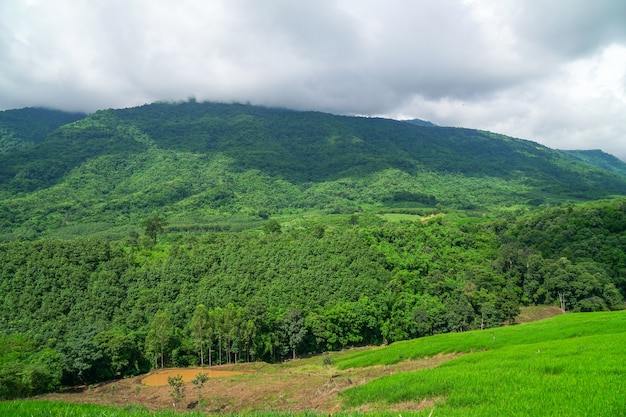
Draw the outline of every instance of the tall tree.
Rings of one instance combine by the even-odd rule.
[[[167,310],[159,310],[155,315],[151,323],[146,339],[146,349],[154,355],[156,363],[159,356],[161,363],[160,365],[162,369],[164,366],[165,350],[170,340],[174,334],[174,328],[171,322],[170,316]]]
[[[282,325],[282,329],[286,337],[288,345],[292,353],[293,359],[296,359],[296,348],[303,340],[307,332],[305,325],[305,315],[299,310],[292,306],[289,309],[285,315]]]
[[[189,327],[190,332],[196,346],[199,350],[199,354],[201,366],[204,366],[204,354],[205,346],[208,342],[210,330],[209,314],[204,304],[199,304],[194,311]]]
[[[150,218],[143,221],[142,226],[145,230],[146,235],[151,239],[153,244],[156,244],[158,235],[163,233],[164,228],[167,224],[167,222],[164,218],[154,214]]]

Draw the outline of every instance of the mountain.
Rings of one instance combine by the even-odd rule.
[[[408,120],[402,120],[405,122],[420,126],[429,126],[433,127],[438,125],[432,123],[432,122],[419,119],[410,119]]]
[[[207,358],[215,364],[255,360],[270,361],[364,345],[381,345],[424,336],[497,327],[515,321],[521,306],[549,305],[571,313],[623,309],[626,286],[626,182],[619,162],[596,152],[577,154],[549,149],[536,143],[476,130],[419,125],[386,119],[354,117],[234,104],[185,102],[161,103],[83,115],[33,109],[1,113],[3,135],[0,168],[0,400],[41,393],[76,384],[84,386],[146,372],[156,366],[196,366]]]
[[[564,150],[565,153],[579,160],[605,170],[621,176],[626,176],[626,163],[618,158],[610,154],[608,154],[600,150]]]
[[[5,133],[0,150],[0,239],[31,238],[59,231],[71,235],[117,230],[125,234],[129,225],[135,225],[155,211],[167,216],[171,224],[187,227],[210,224],[220,217],[254,223],[272,216],[312,212],[345,213],[365,210],[439,208],[486,210],[501,207],[590,200],[626,193],[626,176],[615,161],[610,167],[581,159],[579,155],[554,150],[530,141],[470,129],[430,126],[379,118],[352,117],[237,104],[189,102],[157,103],[134,108],[98,111],[88,116],[36,109],[1,112],[0,119]]]
[[[49,134],[56,129],[65,124],[71,123],[87,116],[81,113],[70,113],[61,111],[42,108],[25,108],[23,109],[4,111],[0,112],[0,154],[6,154],[16,150],[28,148],[44,141]]]

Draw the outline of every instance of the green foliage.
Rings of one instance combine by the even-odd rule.
[[[0,111],[0,155],[12,153],[33,147],[37,144],[43,142],[48,134],[63,125],[77,121],[87,116],[80,113],[71,113],[41,108],[25,108],[17,110]]]
[[[160,359],[160,366],[162,369],[165,365],[165,359],[169,344],[174,337],[174,333],[175,331],[168,311],[159,310],[154,316],[151,323],[145,340],[146,350],[152,353],[154,358],[156,367]]]
[[[204,367],[205,346],[211,346],[214,332],[215,330],[210,320],[211,318],[208,311],[204,305],[205,304],[199,304],[194,311],[193,316],[189,325],[189,331],[199,352],[200,361],[200,365]]]
[[[168,384],[172,389],[170,396],[174,399],[175,403],[179,403],[183,399],[185,395],[184,388],[184,383],[181,375],[177,375],[172,377],[168,377]]]
[[[390,120],[335,116],[328,114],[230,104],[186,102],[174,104],[160,103],[129,109],[99,111],[87,117],[35,109],[0,113],[0,241],[51,236],[66,238],[96,233],[117,238],[128,235],[130,224],[136,226],[155,212],[163,213],[174,230],[205,230],[216,227],[217,218],[227,218],[218,227],[235,229],[234,218],[249,227],[271,217],[317,212],[342,213],[381,209],[420,210],[440,208],[486,211],[506,207],[593,199],[626,192],[626,165],[614,160],[599,165],[600,156],[580,161],[579,155],[551,150],[534,143],[480,131],[432,126],[426,127]],[[161,233],[158,227],[147,232],[152,239]]]
[[[291,306],[285,315],[283,322],[283,330],[286,336],[288,346],[292,351],[292,358],[296,360],[296,349],[303,341],[307,331],[305,324],[305,317],[303,312]]]
[[[100,331],[94,326],[87,326],[78,329],[71,333],[62,346],[60,350],[64,366],[64,382],[68,384],[73,384],[80,383],[85,384],[98,381],[102,376],[100,369],[105,367],[104,362],[104,353],[102,347],[97,343],[96,336]]]
[[[195,379],[193,380],[192,381],[193,384],[199,386],[197,387],[202,388],[204,383],[208,381],[209,379],[208,375],[205,373],[201,373],[197,374]]]
[[[523,374],[540,387],[552,380],[581,399],[588,390],[614,392],[610,369],[621,369],[613,339],[623,343],[623,315],[573,315],[534,325],[500,327],[514,322],[521,305],[558,305],[568,312],[623,310],[626,293],[626,200],[589,200],[626,193],[626,165],[604,154],[554,151],[536,144],[486,132],[317,113],[190,101],[176,104],[161,103],[130,109],[100,111],[88,116],[36,109],[0,113],[0,243],[0,400],[52,391],[64,384],[89,383],[135,375],[152,367],[197,365],[257,360],[276,361],[295,355],[390,342],[390,347],[340,359],[339,368],[384,364],[441,353],[488,350],[425,373],[392,377],[348,392],[348,401],[357,405],[379,396],[384,387],[397,386],[385,401],[445,397],[448,415],[538,414],[517,400],[533,390],[506,391],[506,384]],[[607,355],[589,386],[578,383],[579,369],[563,358],[569,354],[591,369],[593,345]],[[617,415],[610,401],[574,401],[566,414]],[[14,415],[45,415],[16,403],[0,403]],[[174,400],[182,398],[182,380],[172,380]],[[516,355],[525,359],[529,369],[519,370]],[[498,387],[503,396],[497,398],[485,387]],[[421,342],[399,342],[417,337]],[[561,345],[564,355],[554,354]]]
[[[144,407],[132,404],[129,404],[119,408],[92,404],[72,404],[65,402],[43,401],[37,400],[35,401],[22,401],[0,402],[0,415],[4,415],[18,417],[29,417],[33,416],[50,417],[80,417],[89,416],[112,417],[174,417],[180,414],[172,411],[151,412]],[[206,415],[198,412],[189,412],[184,415],[191,417],[201,417]]]
[[[5,400],[45,393],[58,388],[61,384],[62,370],[61,359],[57,352],[47,346],[40,346],[20,335],[0,336],[0,400]]]
[[[244,232],[171,232],[163,235],[156,246],[127,238],[115,241],[99,237],[84,237],[67,240],[46,239],[0,244],[0,319],[8,336],[21,335],[34,344],[33,358],[45,351],[49,361],[42,367],[34,366],[31,381],[50,381],[19,391],[19,396],[54,388],[62,384],[87,383],[134,375],[156,366],[181,366],[258,360],[275,361],[291,356],[363,345],[387,343],[450,332],[467,337],[473,329],[493,329],[514,321],[521,305],[562,304],[568,312],[622,309],[625,286],[626,212],[623,198],[530,211],[520,210],[482,216],[453,211],[430,212],[425,215],[363,212],[342,214],[280,217],[281,233],[266,233],[261,219],[256,229]],[[16,367],[6,367],[9,381],[23,378]]]
[[[167,222],[164,218],[154,214],[154,215],[142,222],[142,226],[145,230],[147,236],[152,240],[152,244],[157,244],[157,238],[159,234],[163,233],[165,225],[167,227]]]
[[[281,229],[280,223],[279,222],[273,219],[266,223],[266,224],[263,229],[265,232],[269,234],[274,233],[280,233]]]

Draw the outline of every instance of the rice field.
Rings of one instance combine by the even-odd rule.
[[[560,316],[540,322],[498,329],[439,336],[406,342],[375,351],[364,352],[340,360],[340,367],[366,366],[389,363],[406,358],[425,356],[438,352],[465,352],[469,353],[435,368],[383,377],[366,384],[343,392],[344,406],[383,411],[402,407],[418,409],[414,414],[430,416],[626,416],[626,312],[575,314]]]

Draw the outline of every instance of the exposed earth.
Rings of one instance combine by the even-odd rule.
[[[230,413],[252,411],[313,411],[331,413],[341,410],[342,404],[338,393],[350,387],[358,385],[379,377],[397,372],[434,367],[443,362],[452,359],[456,355],[441,355],[432,358],[406,361],[392,366],[376,366],[356,369],[338,370],[333,366],[323,366],[323,356],[316,356],[304,359],[299,359],[281,364],[268,364],[260,362],[193,369],[171,368],[136,377],[104,383],[88,387],[76,387],[63,392],[45,395],[38,398],[79,403],[90,403],[119,406],[134,404],[146,407],[151,410],[194,409],[212,413]],[[182,375],[184,381],[195,379],[199,373],[213,373],[212,377],[201,388],[191,382],[184,382],[184,395],[178,402],[174,399],[172,387],[167,384],[167,376]],[[413,404],[404,404],[402,409],[416,409],[427,405]],[[152,386],[157,378],[165,385]],[[238,371],[234,375],[224,371]]]

